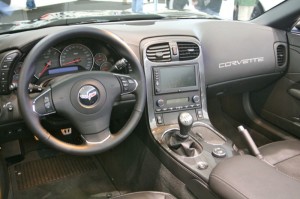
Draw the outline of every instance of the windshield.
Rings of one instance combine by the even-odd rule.
[[[230,20],[236,20],[245,21],[250,20],[264,13],[285,0],[0,0],[0,33],[49,26],[64,25],[78,23],[97,23],[111,21],[133,20],[152,19],[175,18],[216,18]]]

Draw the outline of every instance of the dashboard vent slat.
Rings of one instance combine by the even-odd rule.
[[[280,67],[285,65],[286,59],[286,55],[287,57],[286,52],[286,48],[285,46],[281,44],[282,45],[278,45],[276,50],[277,52],[277,65]]]
[[[199,46],[195,43],[189,42],[177,42],[179,54],[179,59],[180,61],[191,60],[197,58],[200,54],[200,50]]]
[[[158,43],[160,44],[155,44],[148,47],[146,51],[146,55],[149,60],[153,62],[170,62],[171,60],[171,53],[169,45],[169,43]]]

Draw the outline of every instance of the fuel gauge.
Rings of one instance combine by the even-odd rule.
[[[99,66],[101,66],[102,63],[107,61],[107,58],[105,54],[103,53],[97,53],[94,57],[95,63]]]
[[[100,67],[100,71],[110,71],[113,65],[109,62],[105,61],[107,62],[102,63]]]

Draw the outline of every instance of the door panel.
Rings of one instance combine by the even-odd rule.
[[[253,107],[257,114],[267,121],[279,127],[284,130],[293,134],[300,138],[300,35],[289,33],[288,36],[289,45],[288,48],[288,70],[285,75],[276,82],[268,87],[256,92],[251,93],[251,103]]]

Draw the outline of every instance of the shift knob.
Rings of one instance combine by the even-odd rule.
[[[193,122],[193,118],[191,114],[187,112],[183,112],[181,113],[180,113],[178,117],[178,122],[180,131],[181,132],[177,135],[182,138],[187,138],[189,135],[188,134],[190,131],[192,127]]]

